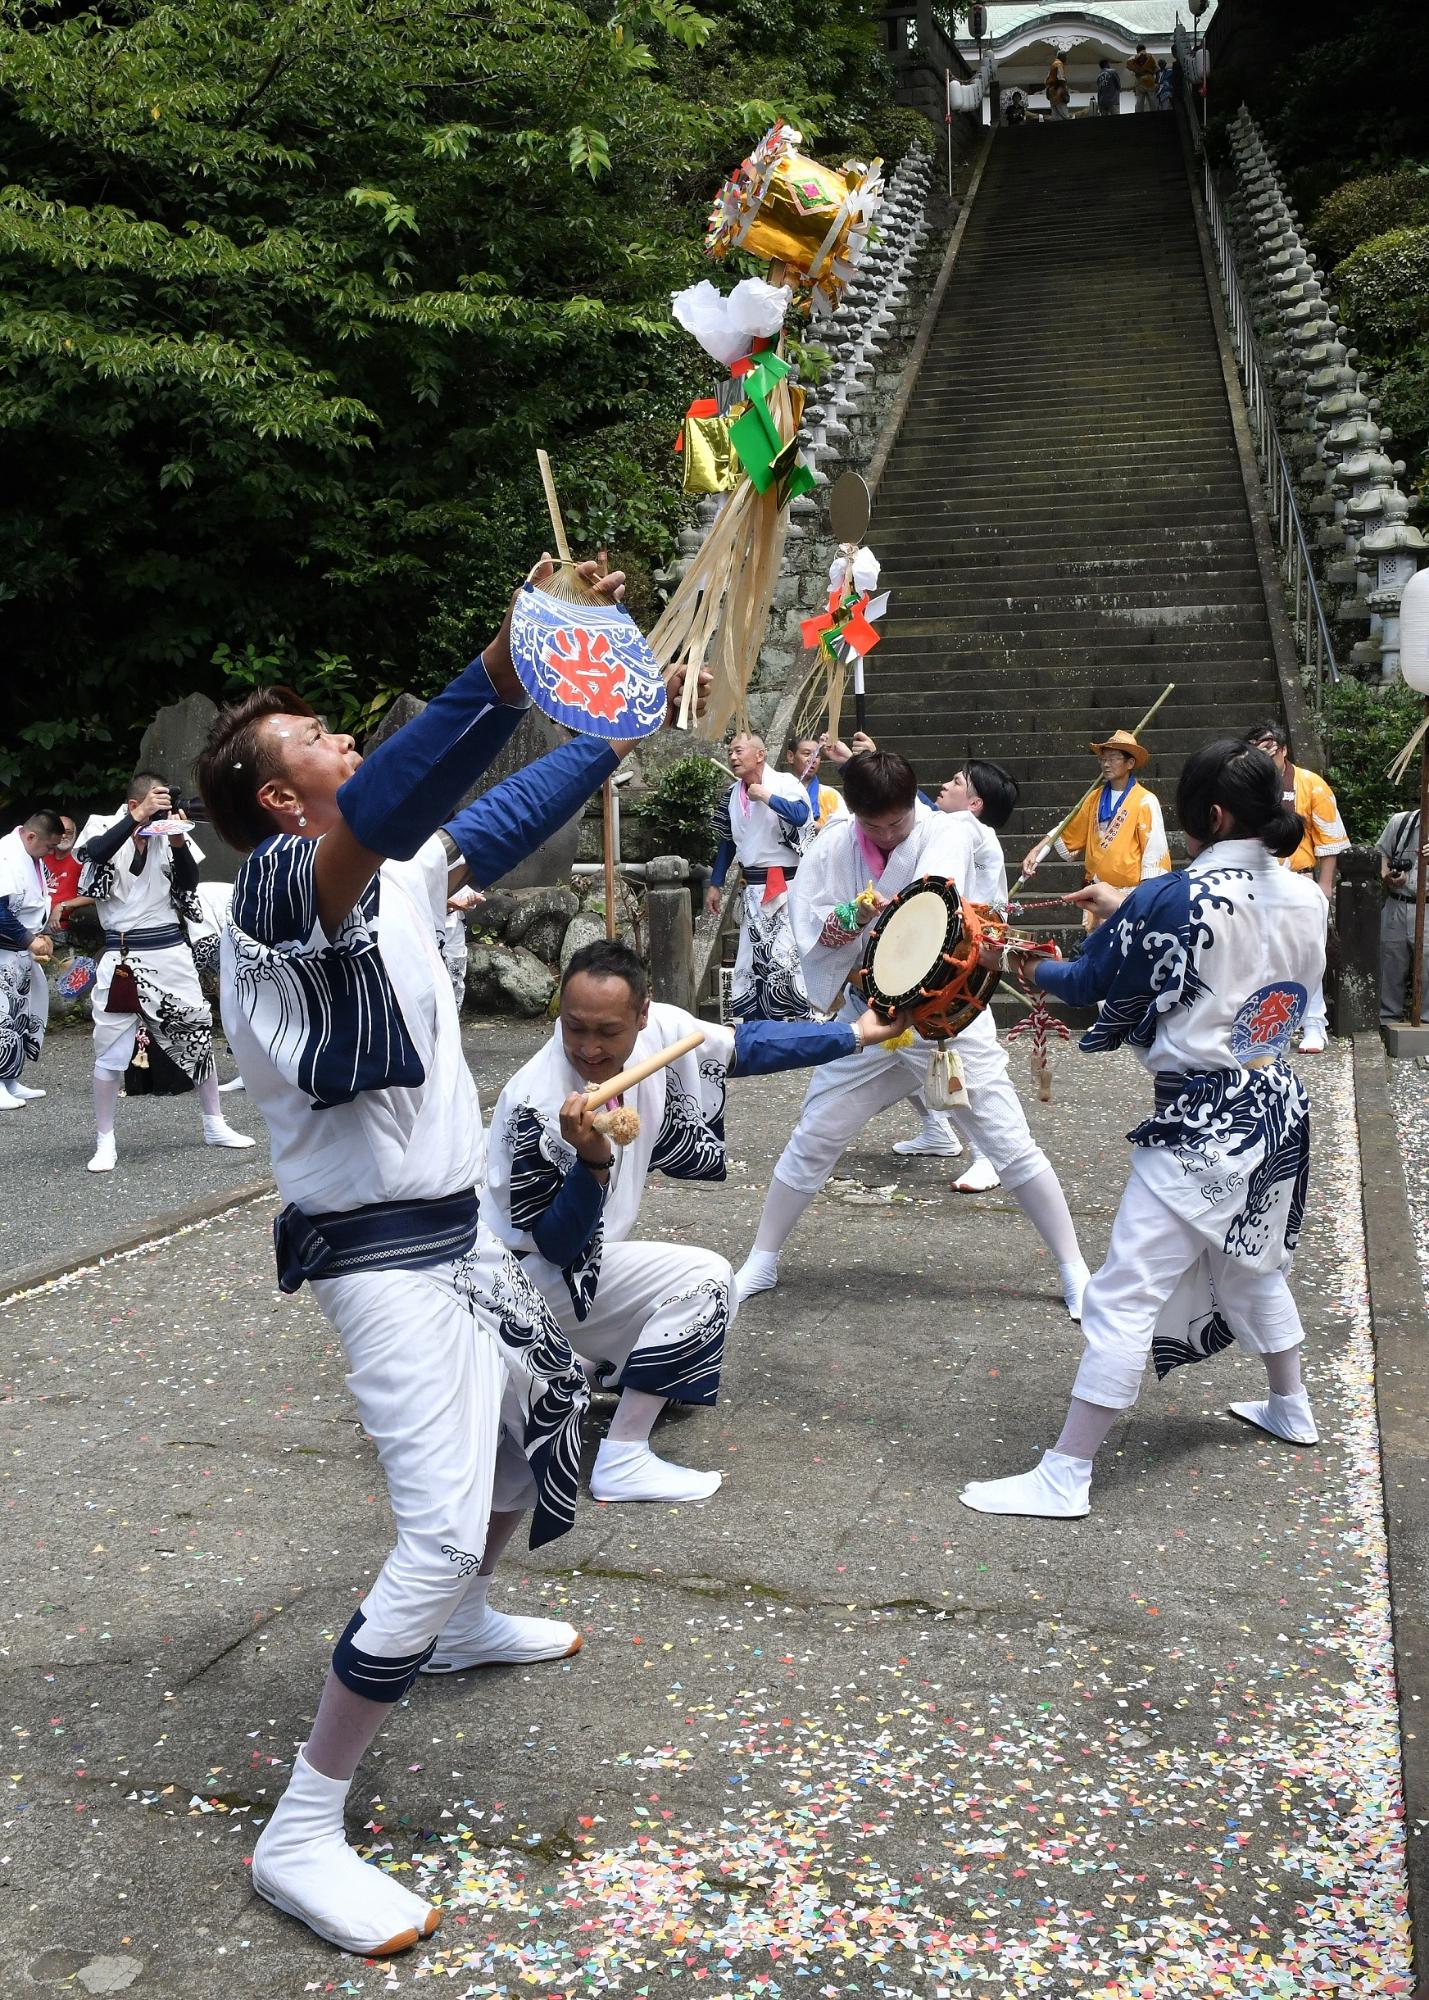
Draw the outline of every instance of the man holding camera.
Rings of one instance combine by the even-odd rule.
[[[231,1128],[221,1113],[213,1055],[211,1011],[202,991],[183,923],[202,920],[196,894],[201,853],[192,839],[185,814],[175,810],[170,787],[160,774],[140,771],[131,780],[125,804],[113,813],[89,818],[75,847],[82,865],[81,892],[94,898],[105,944],[91,1000],[95,1043],[94,1095],[97,1141],[87,1169],[98,1174],[116,1167],[115,1114],[123,1080],[143,1028],[145,1061],[171,1064],[198,1090],[205,1145],[236,1149],[251,1148],[253,1140]]]

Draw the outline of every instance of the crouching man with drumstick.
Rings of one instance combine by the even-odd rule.
[[[507,1083],[492,1114],[481,1208],[483,1255],[496,1260],[514,1254],[576,1353],[595,1377],[618,1385],[621,1397],[591,1475],[596,1500],[685,1502],[708,1499],[722,1482],[720,1472],[688,1469],[661,1459],[649,1447],[652,1426],[668,1400],[707,1406],[716,1402],[726,1333],[736,1310],[730,1264],[720,1255],[692,1245],[631,1240],[647,1178],[657,1170],[679,1180],[722,1181],[725,1177],[724,1105],[727,1079],[856,1058],[863,1047],[897,1037],[902,1025],[853,1009],[835,1023],[748,1021],[731,1030],[651,1000],[641,959],[623,942],[600,940],[575,952],[563,977],[558,1025],[549,1043]]]
[[[912,765],[896,753],[871,751],[852,756],[844,765],[844,801],[852,814],[822,831],[804,857],[790,896],[791,921],[812,1005],[833,1009],[862,958],[865,928],[896,895],[925,874],[952,880],[960,892],[974,881],[972,822],[968,814],[934,812],[921,801]],[[921,1093],[928,1068],[926,1044],[890,1053],[860,1051],[819,1071],[810,1081],[798,1123],[774,1170],[754,1247],[735,1279],[740,1300],[777,1285],[779,1254],[804,1211],[831,1175],[842,1153],[879,1112]],[[989,1011],[984,1011],[956,1038],[969,1100],[959,1122],[1056,1257],[1063,1297],[1071,1317],[1078,1319],[1088,1273],[1058,1176],[1032,1137]],[[846,995],[838,1019],[851,1021],[860,1004]]]

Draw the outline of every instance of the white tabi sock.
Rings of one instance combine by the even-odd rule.
[[[993,1190],[1001,1186],[999,1174],[991,1162],[980,1154],[975,1156],[971,1163],[951,1184],[954,1190],[962,1192],[980,1192]]]
[[[235,1149],[244,1149],[253,1147],[255,1143],[253,1139],[234,1130],[221,1115],[215,1116],[204,1115],[203,1120],[204,1143],[208,1146]]]
[[[1318,1443],[1319,1436],[1308,1397],[1303,1387],[1290,1395],[1278,1395],[1272,1392],[1266,1400],[1234,1403],[1229,1406],[1232,1414],[1282,1440],[1296,1444],[1309,1445]]]
[[[1067,1310],[1073,1321],[1080,1322],[1082,1315],[1083,1295],[1091,1274],[1085,1262],[1079,1258],[1074,1262],[1063,1263],[1059,1267],[1061,1287]]]
[[[94,1173],[113,1171],[117,1164],[117,1149],[114,1134],[110,1133],[98,1135],[95,1151],[87,1163],[87,1170]]]
[[[384,1956],[403,1950],[433,1934],[441,1914],[375,1865],[362,1861],[345,1840],[342,1814],[350,1782],[326,1777],[309,1764],[300,1749],[287,1789],[255,1845],[251,1872],[254,1891],[340,1949],[363,1957]]]
[[[892,1150],[903,1155],[923,1155],[953,1157],[962,1154],[962,1144],[946,1116],[940,1112],[929,1110],[924,1112],[919,1129],[913,1137],[895,1142]]]
[[[47,1094],[44,1088],[27,1086],[19,1082],[13,1082],[8,1086],[12,1095],[22,1102],[44,1098]]]
[[[737,1301],[741,1304],[753,1294],[776,1288],[778,1281],[778,1254],[752,1250],[735,1275],[735,1289]]]
[[[529,1664],[572,1656],[582,1648],[583,1637],[575,1627],[560,1621],[504,1614],[488,1606],[491,1576],[479,1575],[473,1578],[459,1607],[438,1636],[433,1655],[420,1672],[430,1675],[448,1674],[479,1666]]]
[[[591,1477],[592,1498],[606,1502],[692,1502],[708,1499],[718,1490],[723,1478],[719,1472],[703,1472],[674,1465],[657,1457],[646,1443],[614,1443],[608,1438],[601,1443]]]
[[[1054,1518],[1082,1518],[1089,1513],[1089,1494],[1092,1460],[1069,1457],[1053,1450],[1045,1451],[1039,1465],[1024,1474],[993,1481],[967,1483],[959,1497],[963,1505],[983,1513]]]
[[[16,1092],[13,1086],[7,1083],[0,1082],[0,1112],[22,1109],[27,1100]]]

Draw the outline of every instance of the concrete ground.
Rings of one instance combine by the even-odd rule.
[[[504,1568],[494,1602],[571,1617],[587,1636],[573,1661],[422,1685],[393,1715],[353,1790],[348,1831],[448,1912],[430,1946],[384,1967],[341,1958],[250,1895],[244,1866],[310,1717],[330,1648],[388,1547],[382,1481],[343,1392],[341,1355],[309,1299],[275,1292],[264,1199],[178,1239],[29,1296],[6,1312],[3,1710],[11,1734],[0,1828],[0,1993],[379,1994],[440,1977],[453,1995],[909,1995],[1190,1996],[1408,1993],[1404,1843],[1351,1080],[1344,1050],[1305,1065],[1317,1103],[1316,1179],[1297,1279],[1323,1445],[1299,1452],[1227,1417],[1227,1400],[1258,1391],[1256,1364],[1224,1356],[1148,1390],[1106,1449],[1087,1522],[1051,1525],[972,1516],[955,1499],[963,1478],[1025,1467],[1057,1431],[1078,1352],[1046,1257],[1006,1196],[953,1197],[946,1162],[897,1160],[888,1147],[912,1122],[899,1110],[875,1124],[789,1246],[781,1290],[753,1301],[734,1329],[721,1407],[666,1424],[661,1449],[728,1475],[715,1501],[695,1509],[586,1507],[570,1537]],[[1123,1134],[1149,1098],[1133,1061],[1062,1053],[1050,1106],[1028,1105],[1097,1262],[1124,1176]],[[733,1087],[728,1184],[652,1188],[644,1231],[743,1253],[800,1093],[797,1077]],[[485,1030],[474,1041],[478,1070],[520,1051]]]

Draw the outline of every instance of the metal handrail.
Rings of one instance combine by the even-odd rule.
[[[1201,137],[1202,113],[1196,94],[1196,53],[1179,21],[1173,36],[1173,48],[1181,77],[1184,108],[1202,166],[1202,192],[1214,244],[1227,314],[1272,523],[1279,548],[1283,584],[1315,714],[1321,715],[1325,678],[1333,685],[1341,678],[1289,466],[1279,434],[1259,357],[1252,318],[1238,273],[1229,230],[1220,202],[1211,165]]]

